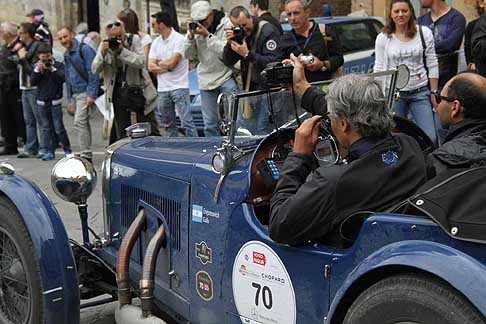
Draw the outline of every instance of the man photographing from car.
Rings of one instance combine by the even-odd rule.
[[[330,167],[315,167],[313,155],[318,139],[319,130],[323,116],[317,115],[305,120],[296,132],[293,152],[287,157],[271,201],[269,229],[270,237],[277,242],[291,244],[301,244],[311,241],[339,246],[343,243],[339,233],[340,223],[350,215],[362,211],[382,211],[414,193],[424,182],[426,178],[425,162],[420,147],[414,139],[404,134],[391,135],[390,130],[393,126],[392,114],[383,93],[381,84],[377,81],[362,75],[348,75],[338,79],[330,85],[327,97],[327,110],[323,107],[320,111],[329,117],[331,129],[340,146],[349,152],[346,163],[337,164]],[[297,69],[293,77],[303,74],[303,66],[296,57],[292,56]]]

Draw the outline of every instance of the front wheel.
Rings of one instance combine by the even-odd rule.
[[[375,284],[366,290],[357,298],[348,311],[343,324],[486,324],[483,318],[465,298],[455,292],[444,283],[430,276],[415,274],[399,275],[387,278]]]
[[[32,241],[22,218],[13,204],[5,197],[0,197],[0,323],[13,324],[40,324],[44,323],[42,290],[40,272],[39,266]]]

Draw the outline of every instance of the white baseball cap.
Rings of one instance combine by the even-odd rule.
[[[198,21],[206,19],[210,14],[213,11],[209,2],[205,0],[201,0],[194,3],[191,7],[191,18],[194,20]]]

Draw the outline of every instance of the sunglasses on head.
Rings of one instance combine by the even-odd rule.
[[[438,104],[439,104],[443,101],[442,100],[449,102],[455,102],[453,101],[457,99],[453,99],[445,96],[439,95],[441,94],[437,91],[433,91],[432,93],[434,96],[437,103]]]
[[[105,26],[108,28],[109,29],[110,29],[114,27],[121,27],[121,23],[119,22],[114,22],[116,23],[111,23]]]

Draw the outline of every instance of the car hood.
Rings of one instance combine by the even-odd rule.
[[[223,139],[222,137],[203,137],[199,138],[189,137],[168,138],[164,137],[148,137],[141,139],[132,141],[116,150],[112,157],[112,162],[133,168],[133,169],[166,176],[189,182],[195,166],[211,169],[211,158],[216,151]],[[261,137],[241,137],[237,139],[237,147],[242,148],[251,146],[256,148],[256,144],[261,140]]]

